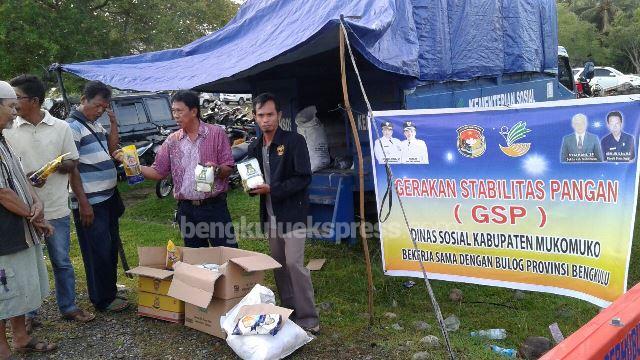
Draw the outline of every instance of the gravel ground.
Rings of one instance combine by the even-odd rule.
[[[96,313],[96,319],[89,323],[80,325],[60,319],[55,300],[54,293],[47,298],[40,311],[39,318],[44,324],[32,334],[37,338],[58,343],[59,349],[49,354],[27,354],[22,357],[16,354],[19,359],[189,359],[239,359],[224,341],[181,325],[137,316],[135,306],[131,306],[128,310],[118,314]],[[319,337],[290,357],[297,359],[346,359],[367,360],[389,358],[382,355],[380,349],[370,347],[371,340],[367,339],[357,345],[346,345],[340,337],[324,331]],[[87,293],[82,293],[77,295],[80,306],[86,309],[90,309]],[[121,295],[131,295],[125,290]]]
[[[119,294],[129,298],[132,305],[126,311],[117,314],[96,312],[96,319],[89,323],[83,324],[61,320],[56,304],[53,282],[51,282],[52,291],[41,307],[38,318],[44,325],[35,329],[33,334],[36,338],[57,343],[59,349],[49,354],[41,354],[33,353],[22,356],[14,354],[18,359],[167,359],[238,359],[225,341],[181,325],[137,316],[136,295],[130,289],[122,289]],[[376,344],[381,340],[366,329],[357,330],[348,341],[328,327],[324,327],[318,338],[306,345],[287,359],[343,359],[366,360],[395,358],[387,354]],[[129,192],[124,198],[127,206],[131,206],[153,193],[156,188],[151,187]],[[81,308],[94,311],[89,301],[84,285],[77,284],[78,289],[77,302]],[[324,315],[332,310],[323,310]],[[406,358],[406,354],[402,354],[399,358]]]
[[[59,349],[51,354],[29,354],[21,359],[212,359],[237,359],[223,341],[203,333],[179,325],[137,316],[134,305],[120,314],[97,313],[94,321],[81,325],[66,321],[60,320],[54,297],[50,296],[41,309],[39,318],[43,323],[43,327],[35,329],[34,336],[58,343]],[[78,294],[79,303],[89,310],[87,294]]]

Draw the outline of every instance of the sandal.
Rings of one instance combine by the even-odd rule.
[[[27,334],[31,334],[35,328],[42,326],[42,323],[38,320],[35,318],[25,317],[25,326]]]
[[[313,335],[318,335],[320,331],[320,327],[321,326],[317,325],[314,327],[303,328],[305,331]]]
[[[95,319],[95,315],[94,314],[82,309],[77,309],[73,311],[62,315],[63,320],[76,321],[82,323],[86,323],[91,321]]]
[[[113,312],[115,313],[120,312],[126,310],[129,306],[130,305],[128,301],[116,297],[112,302],[110,305],[105,308],[105,311]]]
[[[40,341],[32,337],[30,341],[26,345],[22,347],[17,347],[13,350],[20,353],[39,352],[40,353],[51,352],[57,349],[57,344],[48,343],[44,341]]]

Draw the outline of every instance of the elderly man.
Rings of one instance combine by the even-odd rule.
[[[588,124],[586,115],[582,114],[577,114],[572,117],[571,123],[574,133],[564,136],[561,151],[561,162],[603,162],[603,156],[600,142],[597,136],[587,132]]]
[[[6,335],[6,320],[10,321],[13,334],[12,339],[13,347],[16,352],[49,352],[56,349],[56,345],[37,340],[27,334],[25,323],[25,314],[38,309],[49,292],[48,278],[41,247],[42,235],[50,236],[54,231],[44,218],[44,207],[22,170],[18,159],[13,153],[3,136],[3,130],[11,127],[16,115],[17,97],[11,85],[0,80],[0,359],[12,359],[11,350]]]
[[[228,177],[231,173],[234,163],[228,138],[224,130],[220,127],[208,124],[200,120],[199,98],[197,94],[191,91],[179,91],[171,98],[171,112],[180,129],[168,137],[157,154],[154,164],[150,167],[142,166],[141,170],[145,178],[153,180],[160,180],[171,174],[174,182],[174,196],[178,202],[177,218],[186,247],[202,247],[215,246],[238,247],[226,199],[226,193],[228,189]],[[196,191],[195,171],[198,164],[214,167],[215,183],[211,192]],[[122,161],[122,153],[118,152],[113,156]]]
[[[55,280],[56,296],[59,311],[64,319],[82,322],[93,320],[94,315],[78,308],[75,302],[75,272],[69,256],[70,246],[70,212],[68,204],[68,173],[75,168],[75,162],[79,157],[69,125],[64,121],[51,116],[47,111],[41,109],[45,94],[44,84],[34,75],[20,75],[10,81],[18,97],[17,116],[13,128],[5,130],[5,136],[9,144],[20,158],[25,172],[31,174],[56,157],[67,154],[57,172],[50,175],[46,181],[36,185],[36,193],[46,205],[45,218],[55,229],[54,235],[46,238],[46,245],[52,265]],[[30,320],[34,314],[29,314],[27,318],[27,329],[36,322]]]
[[[70,174],[71,195],[70,200],[76,230],[85,268],[89,298],[96,309],[100,311],[119,312],[125,310],[130,304],[124,299],[117,297],[117,274],[119,230],[119,217],[124,213],[124,207],[117,191],[117,174],[115,165],[110,154],[115,151],[119,143],[118,124],[114,114],[110,107],[111,91],[103,82],[91,81],[85,85],[80,105],[77,110],[72,111],[68,120],[79,155],[79,164]],[[97,120],[106,111],[110,122],[109,134]]]

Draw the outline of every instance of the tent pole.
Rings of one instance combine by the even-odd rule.
[[[365,225],[366,221],[365,217],[364,196],[364,174],[362,149],[358,131],[351,107],[349,98],[346,74],[345,51],[345,40],[343,31],[339,27],[341,79],[344,103],[345,107],[350,123],[358,158],[359,195],[359,212],[360,218],[359,231],[363,247],[366,267],[368,287],[368,307],[369,321],[370,327],[374,322],[374,317],[373,280],[371,262]]]
[[[70,112],[70,104],[64,84],[62,74],[61,66],[57,65],[54,70],[56,74],[58,85],[60,89],[64,104],[66,113],[69,114]]]

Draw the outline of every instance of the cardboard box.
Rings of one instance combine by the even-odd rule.
[[[234,322],[238,322],[242,318],[249,315],[277,314],[282,316],[283,322],[289,319],[289,318],[293,312],[293,310],[277,306],[273,304],[255,304],[251,305],[245,305],[240,308]]]
[[[202,308],[206,308],[214,297],[220,299],[231,299],[246,296],[256,284],[263,282],[264,278],[264,271],[282,267],[279,263],[267,255],[251,251],[224,247],[214,248],[183,248],[183,262],[179,262],[174,265],[174,274],[168,295],[179,299]],[[220,265],[219,271],[212,271],[195,266],[207,263]]]
[[[241,298],[228,299],[230,300],[220,299],[213,299],[206,308],[203,308],[187,303],[185,307],[185,326],[204,332],[222,339],[226,339],[226,334],[222,329],[220,325],[220,317],[224,315],[243,299]]]
[[[157,309],[145,307],[138,305],[138,315],[141,316],[153,318],[169,322],[182,324],[184,321],[184,316],[185,316],[184,312],[182,313],[169,312],[167,311]]]
[[[127,273],[159,280],[170,280],[174,273],[173,271],[167,270],[165,268],[166,254],[166,247],[138,247],[139,265],[136,267],[127,271]]]
[[[155,318],[171,322],[181,323],[184,319],[185,307],[184,302],[173,297],[167,295],[175,272],[164,269],[166,258],[166,248],[162,247],[138,247],[139,262],[139,266],[128,271],[129,274],[134,274],[139,276],[138,291],[138,315]]]
[[[142,316],[147,316],[171,322],[180,323],[183,321],[185,312],[185,305],[183,301],[165,295],[161,295],[144,292],[138,292],[138,314]]]
[[[138,304],[141,306],[170,312],[179,313],[185,313],[185,305],[183,301],[174,298],[169,296],[154,294],[143,292],[138,292]]]
[[[171,282],[171,278],[162,280],[150,277],[143,276],[139,276],[138,289],[140,292],[144,292],[161,295],[167,295]]]

